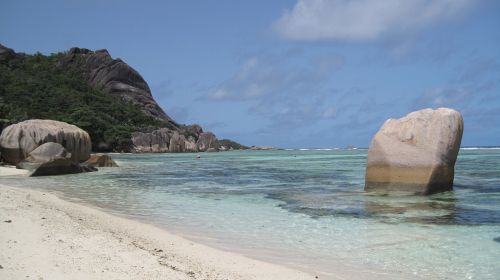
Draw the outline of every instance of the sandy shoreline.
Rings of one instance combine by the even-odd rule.
[[[150,225],[111,215],[92,208],[62,200],[54,195],[32,190],[0,185],[0,279],[290,279],[315,279],[314,275],[273,264],[251,259],[234,253],[226,252],[193,242]]]
[[[3,176],[14,176],[27,175],[29,172],[27,170],[21,169],[16,169],[16,167],[14,166],[10,166],[10,165],[8,166],[0,166],[0,177]]]

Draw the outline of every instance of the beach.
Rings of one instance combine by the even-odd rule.
[[[240,255],[211,248],[169,233],[156,227],[104,213],[92,208],[62,200],[49,193],[0,185],[0,279],[315,279],[313,275],[272,264],[251,259]]]
[[[96,172],[58,176],[29,177],[21,175],[0,176],[0,273],[0,279],[195,279],[316,279],[415,279],[475,279],[496,280],[500,272],[496,264],[499,258],[500,200],[496,179],[500,153],[498,149],[467,149],[460,152],[454,191],[430,196],[374,196],[363,192],[364,172],[367,150],[244,151],[203,154],[201,160],[194,159],[193,154],[112,154],[119,168],[101,168]],[[1,167],[0,174],[15,173],[16,169]]]

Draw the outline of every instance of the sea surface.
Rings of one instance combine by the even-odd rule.
[[[4,184],[52,191],[69,200],[92,205],[108,212],[160,226],[172,232],[211,246],[238,252],[251,257],[282,264],[318,275],[322,279],[500,279],[500,149],[461,149],[456,166],[454,191],[428,196],[381,196],[363,193],[364,175],[367,150],[304,150],[279,151],[241,151],[214,153],[201,153],[201,159],[196,159],[196,154],[114,154],[113,158],[118,162],[120,168],[101,168],[99,172],[51,177],[3,177],[0,182]]]

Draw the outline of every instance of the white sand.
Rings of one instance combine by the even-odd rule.
[[[21,169],[16,169],[16,167],[14,166],[0,166],[0,177],[3,176],[23,175],[27,175],[29,173],[27,170]]]
[[[316,279],[312,275],[280,266],[255,260],[236,254],[215,249],[195,243],[150,225],[110,215],[92,208],[64,201],[51,194],[0,185],[0,279],[188,279],[271,279],[275,280]]]

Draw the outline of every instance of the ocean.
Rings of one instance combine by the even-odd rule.
[[[112,154],[120,168],[100,168],[99,172],[49,177],[3,177],[0,182],[12,186],[27,187],[54,192],[67,200],[90,205],[111,213],[162,227],[171,232],[210,246],[237,252],[254,258],[285,265],[306,271],[325,279],[500,279],[500,149],[469,149],[460,149],[456,166],[454,191],[428,196],[382,196],[364,193],[364,175],[367,150],[328,150],[239,151],[201,154],[201,158],[196,160],[196,154]]]

